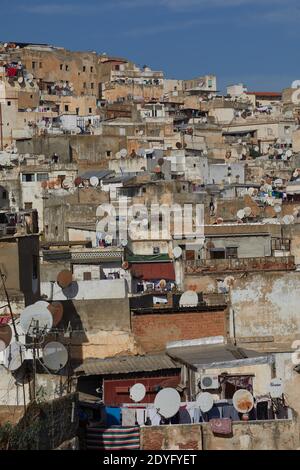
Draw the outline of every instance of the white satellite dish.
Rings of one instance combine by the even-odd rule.
[[[145,386],[141,383],[135,383],[130,389],[130,396],[131,400],[135,402],[139,402],[143,400],[146,394],[146,390]]]
[[[259,147],[257,146],[255,146],[254,149],[257,153],[259,151]]]
[[[287,157],[291,157],[293,153],[292,152],[291,150],[287,150],[286,155]]]
[[[250,207],[246,207],[245,206],[244,211],[246,217],[250,217],[252,212],[252,209]]]
[[[207,392],[202,392],[204,393],[200,393],[197,395],[196,402],[202,412],[206,413],[212,409],[214,402],[214,400],[213,395]]]
[[[180,407],[181,399],[178,391],[172,388],[165,388],[160,390],[156,396],[154,402],[154,406],[159,414],[165,418],[170,418],[174,416],[178,412]]]
[[[283,153],[283,149],[281,148],[279,148],[277,152],[278,152],[279,155],[282,155]]]
[[[121,149],[119,153],[120,153],[121,158],[126,158],[126,157],[128,154],[127,149],[123,148],[124,149]]]
[[[122,158],[121,157],[120,152],[116,152],[115,157],[118,159]]]
[[[240,413],[249,413],[252,409],[254,405],[254,400],[253,396],[249,391],[244,389],[239,389],[241,390],[236,391],[233,396],[233,405],[236,410]]]
[[[33,76],[30,72],[27,76],[27,80],[30,81],[32,81],[34,77]]]
[[[92,176],[89,181],[90,181],[90,185],[93,187],[97,187],[99,185],[99,181],[98,177],[94,176]]]
[[[300,87],[300,80],[294,80],[291,85],[291,88],[295,89]]]
[[[64,345],[58,342],[49,342],[43,349],[43,361],[46,367],[52,370],[57,371],[63,368],[67,364],[68,358],[68,354],[67,350]]]
[[[250,194],[248,195],[253,196],[255,189],[256,188],[251,187],[247,190],[247,194]]]
[[[196,292],[191,290],[187,290],[189,291],[185,291],[181,296],[179,302],[180,307],[196,307],[198,304],[198,296]]]
[[[4,352],[4,366],[11,371],[14,371],[18,369],[22,364],[25,359],[26,348],[25,347],[22,343],[17,342],[13,342],[8,346]]]
[[[37,327],[40,331],[43,330],[51,330],[53,322],[52,316],[49,310],[44,306],[34,304],[25,308],[22,312],[20,316],[20,324],[22,329],[24,333],[30,335],[28,336],[34,337],[38,334]]]
[[[282,396],[283,392],[283,382],[281,378],[275,378],[271,380],[269,386],[269,392],[272,398],[279,398]]]
[[[283,220],[284,224],[289,225],[289,224],[293,224],[295,220],[293,215],[285,215],[282,220]]]
[[[143,218],[145,219],[142,219],[141,224],[143,227],[148,227],[149,222],[147,218]]]
[[[128,243],[128,241],[124,239],[121,240],[121,245],[122,247],[126,247]]]
[[[177,246],[173,249],[173,255],[175,259],[176,259],[180,258],[182,254],[182,250],[181,247]]]
[[[281,212],[282,210],[282,209],[281,205],[277,204],[274,205],[274,210],[277,214]]]
[[[48,308],[50,304],[49,302],[41,300],[41,301],[34,302],[36,303],[33,305],[38,305],[43,307]]]
[[[22,76],[21,76],[19,77],[18,78],[18,83],[21,84],[22,84],[24,80]]]
[[[245,211],[242,209],[238,211],[237,214],[237,218],[241,220],[245,217]]]

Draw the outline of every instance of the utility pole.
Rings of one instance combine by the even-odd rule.
[[[9,309],[12,322],[16,340],[17,342],[19,339],[18,333],[17,331],[13,314],[9,297],[6,287],[5,282],[5,275],[0,268],[0,275],[2,284],[5,294],[7,302],[7,305]],[[1,104],[0,106],[1,108]]]

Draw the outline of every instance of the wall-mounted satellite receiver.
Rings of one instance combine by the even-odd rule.
[[[269,392],[271,397],[274,398],[281,398],[283,393],[283,382],[281,378],[275,378],[271,380],[269,386]]]
[[[9,345],[11,343],[12,337],[12,330],[10,325],[9,324],[1,325],[0,323],[0,352],[5,350]]]
[[[120,157],[122,158],[126,158],[126,157],[128,154],[128,152],[126,148],[124,148],[120,150]]]
[[[141,383],[135,383],[130,389],[130,396],[131,400],[135,402],[139,402],[143,400],[146,394],[146,390],[145,386]]]
[[[249,391],[244,389],[239,389],[241,390],[236,391],[233,396],[233,405],[236,410],[240,413],[249,413],[252,409],[254,405],[254,400],[253,396]]]
[[[163,417],[167,419],[173,417],[179,411],[181,400],[179,393],[175,389],[171,388],[164,388],[158,392],[155,398],[154,402],[154,406],[158,413]]]
[[[181,247],[177,246],[173,249],[173,255],[175,259],[176,259],[180,258],[182,254],[182,250]]]
[[[71,285],[73,278],[71,271],[67,270],[64,270],[60,271],[57,277],[57,283],[61,288],[65,288]]]
[[[196,398],[196,401],[199,407],[202,412],[206,413],[212,409],[214,402],[214,400],[213,395],[207,392],[202,392],[204,393],[199,393]]]
[[[17,370],[22,364],[25,359],[26,347],[21,343],[17,342],[13,342],[5,349],[4,354],[4,365],[8,370],[13,371]]]
[[[180,307],[196,307],[198,304],[198,296],[196,292],[191,290],[186,290],[181,296],[179,302]]]
[[[22,329],[24,333],[32,337],[36,337],[43,332],[48,331],[52,328],[53,322],[52,316],[50,312],[47,307],[39,305],[34,304],[25,308],[22,312],[20,316],[20,324]]]
[[[245,215],[245,211],[242,209],[238,211],[237,214],[237,218],[241,220],[244,219]]]
[[[63,344],[59,342],[49,342],[43,349],[43,361],[46,367],[54,371],[57,371],[63,368],[67,364],[68,358],[68,354],[67,350]]]

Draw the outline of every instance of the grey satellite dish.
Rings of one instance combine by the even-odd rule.
[[[34,77],[33,76],[30,72],[27,76],[27,80],[30,81],[32,81]]]
[[[279,398],[282,396],[283,392],[283,382],[281,378],[275,378],[271,380],[269,386],[269,392],[271,397],[274,398]]]
[[[248,391],[244,389],[239,389],[241,390],[236,391],[233,396],[233,405],[236,410],[240,413],[248,413],[253,409],[254,403],[254,399],[252,394]]]
[[[274,210],[277,214],[281,212],[282,210],[282,209],[281,205],[277,204],[275,205],[274,206]]]
[[[52,316],[49,310],[44,306],[34,304],[27,307],[22,311],[20,318],[20,324],[22,329],[24,333],[32,337],[36,337],[42,329],[48,331],[52,328],[53,320]]]
[[[50,304],[49,302],[41,300],[41,301],[34,302],[36,303],[33,305],[38,305],[43,307],[48,308]]]
[[[130,388],[130,396],[131,400],[135,402],[139,402],[143,400],[146,394],[146,390],[145,386],[141,383],[137,383]]]
[[[246,217],[250,217],[251,213],[252,213],[252,209],[250,207],[246,207],[245,206],[244,211]]]
[[[154,406],[160,415],[165,418],[171,418],[179,411],[181,400],[179,393],[175,389],[171,388],[164,388],[158,392],[155,398],[154,402]]]
[[[98,177],[94,176],[92,176],[89,181],[90,181],[91,186],[93,187],[97,187],[99,185],[99,181]]]
[[[127,154],[128,154],[127,149],[123,148],[124,149],[121,149],[119,153],[120,153],[121,158],[126,158]]]
[[[257,153],[259,151],[259,147],[257,146],[256,145],[254,149]]]
[[[181,247],[177,246],[173,249],[173,254],[175,259],[176,259],[180,258],[182,254],[182,250]]]
[[[22,364],[25,359],[26,348],[25,347],[22,343],[17,342],[13,342],[8,346],[4,352],[4,366],[11,371],[14,371],[18,369]]]
[[[212,409],[214,403],[214,399],[212,395],[211,394],[207,392],[204,392],[197,395],[196,402],[202,412],[206,413]]]
[[[295,220],[293,215],[285,215],[282,220],[283,220],[284,224],[289,225],[289,224],[293,224]]]
[[[67,364],[68,358],[68,354],[67,350],[63,344],[58,342],[49,342],[43,349],[43,362],[47,368],[52,370],[57,371],[63,368]]]
[[[181,295],[179,302],[180,307],[196,307],[198,304],[198,296],[196,292],[191,290],[188,290]]]

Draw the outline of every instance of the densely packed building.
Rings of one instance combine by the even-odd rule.
[[[133,440],[132,448],[155,449],[294,449],[299,447],[300,311],[297,292],[300,287],[300,81],[281,91],[250,91],[242,84],[231,85],[221,95],[215,75],[202,75],[191,80],[168,79],[162,71],[154,71],[146,65],[140,67],[127,59],[89,52],[73,52],[44,44],[4,43],[0,45],[0,265],[2,282],[0,292],[0,408],[14,410],[35,400],[38,389],[46,400],[61,399],[76,390],[82,415],[90,417],[82,445],[97,449],[97,424],[131,426],[140,436],[139,445]],[[29,316],[36,301],[54,317],[42,342],[28,340],[27,317],[41,325],[45,317]],[[181,405],[172,416],[160,415],[154,405],[158,391],[172,387],[180,397]],[[56,368],[43,354],[51,341],[59,343],[68,356]],[[252,408],[240,413],[234,399],[236,392],[252,394]],[[18,367],[12,366],[8,356],[17,342],[25,353]],[[145,389],[139,401],[129,394],[136,383]],[[215,432],[213,419],[222,427],[221,433]],[[205,398],[205,406],[197,402]]]

